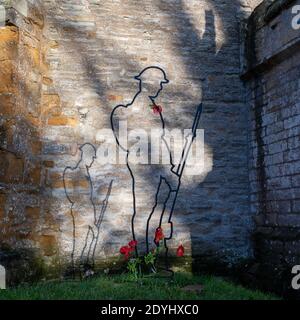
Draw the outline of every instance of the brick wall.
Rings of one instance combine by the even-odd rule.
[[[245,75],[247,77],[248,97],[251,105],[250,151],[250,172],[251,212],[255,215],[256,229],[254,240],[255,256],[258,262],[254,267],[259,275],[259,282],[269,289],[271,282],[273,288],[277,286],[278,291],[288,290],[292,276],[291,271],[292,266],[300,263],[300,241],[299,237],[300,219],[299,203],[300,191],[299,186],[300,155],[299,151],[300,107],[299,103],[300,93],[300,54],[299,50],[300,32],[293,29],[291,24],[292,18],[291,6],[299,4],[299,1],[285,1],[282,7],[276,9],[276,2],[270,6],[270,2],[265,2],[255,10],[249,21],[248,50],[248,69]]]

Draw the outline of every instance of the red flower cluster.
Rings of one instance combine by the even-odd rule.
[[[131,252],[133,252],[137,244],[137,241],[133,240],[131,240],[128,244],[127,246],[122,246],[120,249],[120,253],[124,255],[125,259],[129,259]]]
[[[180,257],[184,256],[184,249],[183,245],[181,245],[177,248],[177,252],[176,253],[178,257]]]
[[[160,241],[164,239],[164,236],[163,231],[161,227],[159,227],[156,229],[154,242],[158,245]]]
[[[129,247],[135,248],[137,245],[137,241],[135,240],[131,240],[128,244]]]
[[[162,107],[159,105],[155,105],[155,104],[151,106],[152,110],[154,114],[160,114],[162,111]]]

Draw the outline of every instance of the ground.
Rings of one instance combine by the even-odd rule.
[[[70,299],[79,300],[111,300],[142,299],[150,300],[155,299],[160,299],[177,300],[181,299],[204,300],[269,300],[278,299],[273,295],[247,289],[221,278],[212,276],[194,276],[187,274],[181,274],[177,273],[172,280],[168,279],[148,278],[144,278],[137,280],[132,279],[127,275],[100,276],[88,280],[80,281],[48,282],[38,284],[31,286],[21,286],[17,288],[0,291],[0,300],[8,299],[29,300],[49,300],[53,299],[64,300]],[[198,284],[202,289],[200,293],[191,292],[187,292],[183,290],[185,286]]]

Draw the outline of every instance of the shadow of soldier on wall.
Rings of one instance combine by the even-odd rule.
[[[109,185],[105,199],[104,199],[100,210],[96,207],[94,189],[94,183],[90,174],[90,170],[96,158],[96,149],[91,143],[85,143],[79,147],[80,153],[80,158],[77,164],[73,167],[66,167],[63,174],[64,189],[67,198],[70,203],[70,213],[72,218],[73,232],[72,250],[71,255],[72,271],[74,274],[78,271],[86,277],[94,274],[94,265],[95,253],[99,238],[100,229],[106,209],[112,186],[112,179]]]

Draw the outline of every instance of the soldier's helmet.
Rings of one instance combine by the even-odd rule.
[[[96,157],[96,149],[93,145],[89,143],[85,143],[79,147],[79,149],[81,152],[81,159],[85,165],[89,167],[93,164],[94,160]]]
[[[169,82],[169,81],[166,76],[166,74],[162,68],[155,66],[151,66],[142,70],[140,74],[135,77],[135,79],[140,81],[140,85],[148,91],[152,96],[153,97],[157,97],[159,93],[163,88],[163,84],[165,84]]]
[[[144,69],[140,74],[134,78],[143,82],[151,82],[158,81],[161,83],[168,83],[169,81],[166,76],[166,74],[163,69],[159,68],[161,67],[152,66]]]

